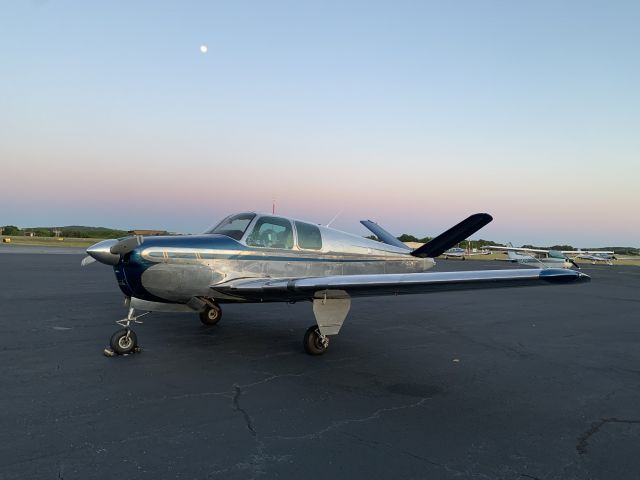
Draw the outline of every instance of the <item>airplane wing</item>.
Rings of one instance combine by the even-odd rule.
[[[481,248],[503,251],[525,252],[526,253],[549,253],[549,250],[515,247],[507,247],[492,245],[486,245]]]
[[[588,275],[573,270],[548,268],[550,269],[519,269],[397,274],[327,276],[321,277],[240,279],[210,286],[214,292],[240,300],[255,301],[293,301],[310,300],[328,291],[340,291],[354,297],[411,294],[492,288],[544,285],[552,284],[585,282],[591,280]]]
[[[570,251],[561,251],[561,253],[566,254],[605,254],[612,255],[616,252],[612,251],[604,251],[584,250],[574,250]]]

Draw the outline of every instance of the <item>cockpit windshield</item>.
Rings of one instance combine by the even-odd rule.
[[[568,258],[565,255],[559,251],[555,250],[551,250],[547,253],[550,258],[564,259]]]
[[[232,215],[226,218],[214,227],[204,233],[209,234],[218,234],[227,236],[236,240],[240,240],[249,225],[255,216],[255,213],[242,213],[240,214]]]

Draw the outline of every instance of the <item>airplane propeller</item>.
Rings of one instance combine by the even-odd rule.
[[[81,262],[81,266],[84,267],[96,262],[96,259],[88,255],[84,257]]]
[[[142,244],[144,240],[140,234],[135,236],[127,237],[118,241],[115,245],[111,246],[110,253],[121,256],[133,250],[138,246]]]
[[[117,265],[123,255],[129,253],[144,242],[144,238],[138,235],[123,238],[118,240],[114,239],[110,239],[102,241],[91,246],[86,251],[88,255],[82,261],[80,266],[86,266],[96,261],[109,265]]]

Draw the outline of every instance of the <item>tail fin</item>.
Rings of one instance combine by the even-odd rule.
[[[377,236],[379,240],[390,245],[409,250],[409,247],[408,247],[390,233],[385,230],[377,224],[369,220],[362,220],[360,223],[368,229],[375,235]]]
[[[435,258],[468,237],[489,223],[493,220],[492,216],[486,213],[477,213],[464,220],[412,252],[411,255],[422,258],[427,257]]]

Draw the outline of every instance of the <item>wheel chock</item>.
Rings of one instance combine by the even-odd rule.
[[[103,354],[108,357],[111,357],[118,356],[111,348],[107,347],[106,346],[103,350]],[[121,355],[122,356],[126,356],[130,355],[134,353],[138,353],[142,352],[142,348],[140,346],[136,346],[132,352]]]

